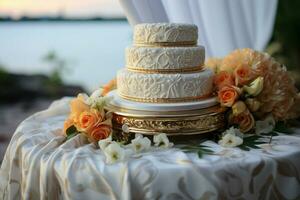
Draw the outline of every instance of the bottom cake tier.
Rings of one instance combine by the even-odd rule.
[[[162,103],[179,102],[183,102],[198,101],[211,95],[213,87],[213,72],[209,69],[204,69],[198,72],[183,73],[171,74],[150,74],[130,71],[126,69],[121,69],[123,70],[118,71],[117,78],[117,85],[118,94],[124,98],[134,101],[143,102]]]

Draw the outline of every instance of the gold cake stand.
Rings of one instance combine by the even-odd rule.
[[[112,120],[114,132],[120,137],[125,140],[130,136],[127,134],[122,132],[122,127],[125,123],[128,127],[130,133],[140,133],[144,135],[149,135],[149,136],[161,133],[165,133],[169,136],[185,136],[198,135],[224,129],[225,123],[225,117],[224,115],[225,109],[217,105],[206,108],[189,110],[171,111],[151,111],[130,109],[123,107],[117,106],[110,103],[106,105],[105,109],[113,113],[113,118]]]

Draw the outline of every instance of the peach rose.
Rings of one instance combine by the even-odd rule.
[[[90,109],[88,105],[84,103],[82,99],[78,97],[78,98],[73,99],[70,103],[70,110],[71,110],[70,114],[70,118],[73,118],[75,125],[78,122],[80,114],[86,111],[90,111],[88,110]]]
[[[244,111],[246,112],[240,113],[240,114],[235,116],[231,115],[229,119],[230,123],[239,125],[239,128],[241,132],[245,133],[249,131],[254,127],[255,123],[254,117],[253,116],[249,111],[249,110]]]
[[[235,81],[235,85],[238,86],[247,84],[255,78],[254,70],[250,67],[245,65],[241,65],[237,67],[236,67],[234,71],[233,70],[233,74]]]
[[[235,102],[238,99],[239,95],[239,88],[233,86],[229,86],[227,85],[223,87],[218,91],[218,97],[220,102],[222,106],[231,107]]]
[[[103,118],[100,112],[95,109],[91,109],[90,111],[85,111],[80,114],[78,124],[77,123],[77,128],[79,131],[88,132],[86,133],[90,132],[91,129],[96,126],[100,123],[102,122]]]
[[[104,96],[111,91],[115,89],[116,89],[117,85],[117,83],[116,79],[113,79],[107,83],[103,88],[102,92],[102,96]]]
[[[66,133],[67,129],[71,127],[73,124],[74,126],[74,122],[72,118],[68,118],[64,123],[64,125],[63,132]]]
[[[214,79],[214,83],[217,88],[220,89],[224,86],[227,85],[234,85],[234,80],[232,74],[226,71],[221,71],[221,72],[216,75],[215,75]]]
[[[100,125],[96,127],[94,127],[88,135],[89,138],[94,142],[98,142],[100,140],[105,139],[110,136],[111,130],[112,132],[111,126],[106,125],[102,124],[103,125]]]

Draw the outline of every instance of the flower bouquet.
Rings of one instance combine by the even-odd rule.
[[[272,132],[277,122],[299,117],[300,109],[300,97],[292,79],[285,67],[268,55],[268,54],[245,48],[247,49],[239,49],[234,51],[222,59],[216,59],[214,58],[207,60],[206,65],[212,69],[215,73],[214,82],[216,92],[221,106],[228,107],[228,111],[227,118],[229,126],[236,127],[225,131],[223,139],[219,142],[224,146],[239,146],[243,141],[235,137],[241,137],[245,134],[259,134]]]
[[[123,141],[117,141],[112,128],[112,113],[103,108],[110,99],[109,97],[105,96],[108,92],[116,88],[116,83],[115,79],[111,81],[101,89],[95,91],[89,96],[86,94],[80,94],[75,98],[70,101],[70,114],[64,123],[64,127],[63,131],[67,139],[69,139],[79,134],[83,135],[87,138],[89,142],[98,144],[99,148],[103,151],[107,163],[110,164],[120,161],[139,153],[147,151],[151,148],[151,141],[150,139],[139,134],[135,134],[135,137],[127,144]],[[158,134],[153,137],[154,148],[167,148],[173,145],[165,134]],[[125,123],[122,128],[123,132],[129,133],[129,128]]]
[[[112,113],[105,112],[104,107],[109,98],[105,97],[108,92],[116,88],[116,81],[117,80],[113,79],[106,85],[101,89],[94,91],[91,96],[84,94],[79,94],[76,99],[71,100],[70,105],[70,115],[64,123],[64,127],[63,131],[67,136],[67,138],[70,138],[79,133],[80,133],[86,136],[90,142],[97,142],[110,136],[112,131]]]

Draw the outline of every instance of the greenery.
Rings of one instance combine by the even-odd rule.
[[[74,125],[70,127],[66,130],[67,139],[66,137],[66,140],[68,140],[78,134],[78,132],[75,126]]]
[[[8,78],[8,72],[7,72],[2,64],[0,64],[0,84],[5,84]]]
[[[273,35],[269,45],[266,50],[270,54],[276,58],[279,62],[287,66],[289,70],[296,71],[293,75],[297,82],[299,87],[300,77],[300,36],[300,14],[299,10],[300,6],[300,0],[279,0],[278,5],[276,18]]]
[[[50,51],[43,57],[43,61],[44,61],[50,65],[51,65],[52,69],[52,70],[50,73],[50,84],[53,85],[61,85],[63,84],[62,75],[68,68],[67,67],[68,63],[63,58],[59,57],[55,51]]]
[[[181,148],[185,153],[189,153],[194,152],[192,153],[197,153],[198,157],[201,158],[202,158],[203,155],[208,154],[213,154],[214,152],[210,149],[209,149],[210,147],[200,144],[190,144],[188,145],[182,146]]]
[[[286,134],[293,134],[294,132],[288,125],[283,122],[277,122],[274,130],[276,132],[280,132]]]
[[[256,135],[253,135],[245,137],[243,139],[243,144],[239,145],[238,147],[243,150],[248,151],[252,148],[253,149],[259,149],[260,147],[258,145],[266,143],[267,142],[260,141],[261,138],[263,138],[263,136]]]

